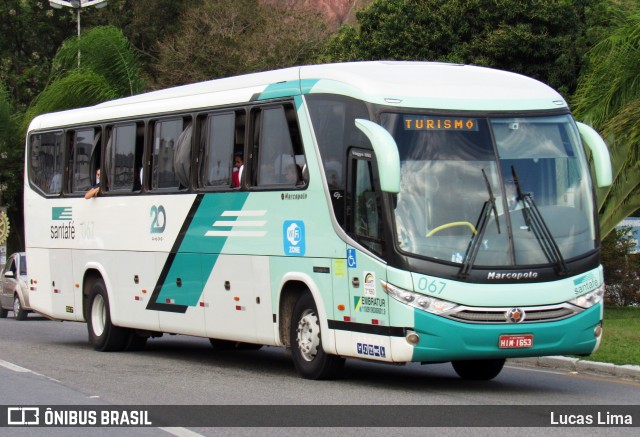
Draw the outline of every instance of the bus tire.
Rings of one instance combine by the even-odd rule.
[[[28,315],[28,311],[24,310],[20,301],[19,297],[16,293],[14,296],[14,304],[13,308],[15,319],[21,321],[26,320]]]
[[[123,350],[130,352],[136,351],[140,351],[144,350],[148,339],[148,337],[146,336],[139,335],[135,330],[131,329],[128,334],[126,344]]]
[[[89,295],[88,326],[89,340],[93,346],[94,350],[103,352],[114,351],[122,351],[127,344],[129,333],[127,329],[115,326],[112,324],[110,316],[110,308],[105,284],[102,279],[98,278],[93,283]]]
[[[463,379],[468,380],[490,380],[496,377],[501,371],[505,363],[505,359],[491,359],[487,360],[469,360],[453,361],[452,365],[457,374]]]
[[[326,354],[322,347],[320,321],[315,301],[310,293],[305,293],[299,298],[294,307],[290,330],[291,348],[294,365],[298,374],[306,379],[318,380],[335,378],[342,371],[345,361],[342,357]]]

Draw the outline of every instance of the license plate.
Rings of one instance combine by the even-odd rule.
[[[499,337],[499,348],[503,349],[531,348],[533,345],[533,334],[526,334],[524,335],[503,335]]]

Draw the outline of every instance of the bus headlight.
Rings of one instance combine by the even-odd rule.
[[[381,281],[383,290],[391,297],[405,304],[433,314],[440,315],[447,313],[456,308],[458,305],[454,303],[417,293],[396,287],[390,284],[385,281]]]
[[[605,291],[605,286],[603,282],[597,289],[583,295],[576,297],[568,302],[572,304],[586,309],[591,307],[601,302],[603,299]]]

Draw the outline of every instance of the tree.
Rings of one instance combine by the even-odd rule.
[[[148,77],[151,81],[155,81],[157,74],[154,68],[160,55],[158,41],[165,39],[174,34],[180,30],[180,17],[188,7],[195,7],[202,4],[203,0],[109,0],[108,6],[97,10],[92,9],[90,14],[86,14],[86,22],[90,25],[110,25],[120,29],[140,56],[140,61],[144,76]]]
[[[0,23],[0,81],[4,82],[6,86],[17,111],[24,111],[31,101],[44,87],[47,82],[50,69],[50,63],[60,45],[67,37],[75,32],[75,27],[73,23],[73,14],[56,12],[45,1],[4,0],[0,4],[0,14],[3,18]]]
[[[81,71],[89,71],[103,76],[113,89],[116,96],[121,97],[136,94],[142,91],[144,87],[139,66],[137,54],[121,30],[113,26],[98,26],[85,33],[80,38],[72,37],[65,41],[56,54],[52,67],[51,79],[55,80],[71,72],[77,71],[77,55],[79,48],[82,53]]]
[[[82,35],[79,41],[77,37],[69,38],[60,48],[54,58],[50,84],[36,98],[27,112],[21,129],[26,132],[28,125],[34,117],[42,113],[93,105],[104,101],[136,94],[144,91],[144,84],[141,79],[137,56],[120,30],[111,26],[100,26],[90,30]],[[81,68],[77,68],[77,46],[81,46],[82,56]]]
[[[602,262],[605,266],[604,273],[604,279],[606,286],[606,298],[608,303],[620,306],[636,305],[640,304],[640,278],[639,274],[640,268],[640,254],[633,253],[637,243],[633,238],[629,226],[612,230],[602,242],[601,251]]]
[[[580,81],[574,100],[574,112],[578,118],[591,125],[600,132],[608,143],[612,157],[614,181],[611,186],[598,190],[598,205],[601,222],[601,233],[603,238],[613,231],[616,225],[622,220],[640,208],[640,122],[640,81],[638,81],[638,65],[640,65],[640,10],[623,19],[619,27],[599,43],[589,52],[590,68]]]
[[[586,0],[581,2],[537,0],[524,2],[519,0],[505,0],[498,2],[494,0],[376,0],[368,9],[357,13],[357,26],[343,28],[329,43],[321,61],[345,61],[387,59],[440,61],[480,65],[513,71],[533,77],[551,85],[566,96],[573,92],[581,65],[581,58],[585,48],[585,25],[582,19],[585,8],[595,0]]]
[[[0,205],[8,205],[8,217],[12,223],[20,223],[22,209],[14,205],[20,204],[21,199],[23,155],[22,148],[13,147],[19,142],[18,129],[18,117],[15,113],[15,108],[10,95],[4,84],[0,81],[0,198]],[[10,232],[8,245],[11,252],[24,248],[20,230],[18,226],[18,230]]]
[[[181,19],[181,32],[160,41],[160,60],[155,67],[158,73],[158,86],[165,87],[258,71],[307,63],[315,57],[325,37],[325,26],[319,16],[305,9],[286,9],[264,6],[257,0],[217,0],[197,4],[187,10]]]
[[[0,81],[0,150],[6,153],[6,149],[2,149],[9,145],[13,139],[13,120],[12,116],[13,110],[13,106],[10,99],[9,93],[4,84]]]

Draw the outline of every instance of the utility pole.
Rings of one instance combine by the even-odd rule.
[[[90,7],[101,8],[107,6],[107,1],[105,0],[49,0],[50,6],[56,9],[61,9],[64,7],[68,7],[76,10],[77,14],[77,27],[78,49],[78,68],[80,68],[81,58],[81,53],[79,41],[81,33],[81,9]]]

